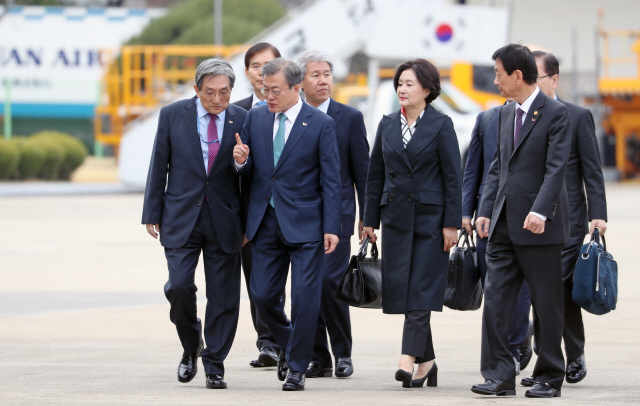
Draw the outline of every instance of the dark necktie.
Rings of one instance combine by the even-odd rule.
[[[210,120],[207,133],[208,135],[208,152],[209,150],[208,160],[207,173],[209,173],[215,160],[219,150],[220,144],[218,141],[218,135],[216,121],[217,115],[208,113]]]
[[[522,117],[524,113],[523,109],[518,108],[516,114],[516,122],[514,138],[514,148],[517,144],[518,138],[523,125],[522,122]]]

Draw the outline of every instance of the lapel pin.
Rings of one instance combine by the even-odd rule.
[[[229,124],[233,124],[233,121],[229,120]]]
[[[531,121],[534,122],[537,120],[534,118],[532,118]]]
[[[305,122],[302,123],[303,126],[307,126],[307,123]]]
[[[534,113],[534,116],[539,114],[538,113],[537,111],[534,111],[533,115]]]

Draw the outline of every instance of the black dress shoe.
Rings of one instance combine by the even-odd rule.
[[[472,392],[483,395],[508,396],[516,396],[515,386],[500,380],[495,380],[491,379],[482,384],[474,385],[471,389]]]
[[[533,387],[525,392],[525,396],[533,398],[542,398],[561,397],[561,391],[553,387],[547,383],[536,383]]]
[[[531,377],[527,377],[523,378],[522,379],[520,383],[523,386],[527,387],[531,387],[535,385],[536,383],[535,379],[532,375]]]
[[[335,375],[336,377],[345,378],[350,376],[353,374],[354,370],[351,358],[338,358],[336,362],[336,368]]]
[[[321,367],[317,362],[313,361],[309,364],[305,374],[307,378],[328,377],[332,376],[333,369],[328,367]]]
[[[278,378],[281,382],[285,380],[287,376],[287,372],[289,371],[289,367],[284,357],[284,353],[281,353],[277,363],[277,374]]]
[[[411,386],[412,378],[413,374],[402,369],[398,369],[395,374],[395,379],[402,382],[402,387],[405,388],[410,388]]]
[[[279,356],[274,350],[268,347],[263,347],[259,355],[258,359],[250,361],[250,365],[253,367],[272,367],[277,365]]]
[[[586,376],[587,372],[584,354],[575,360],[571,362],[567,365],[566,372],[566,381],[573,384],[582,381]]]
[[[216,374],[207,374],[206,377],[206,387],[210,389],[225,389],[227,388],[227,384],[222,375]]]
[[[184,383],[190,382],[195,376],[197,372],[197,362],[200,355],[204,348],[201,341],[200,344],[196,352],[192,353],[183,353],[178,369],[177,374],[178,381]]]
[[[529,325],[528,329],[527,334],[524,341],[518,346],[518,351],[520,355],[520,371],[525,370],[531,360],[533,354],[533,350],[531,344],[533,332],[533,321],[529,319]]]
[[[289,370],[282,386],[282,391],[303,391],[305,386],[305,374]]]
[[[438,368],[435,362],[434,363],[429,371],[423,378],[417,379],[413,379],[411,383],[411,387],[422,387],[426,379],[427,382],[427,387],[437,387],[437,376]]]

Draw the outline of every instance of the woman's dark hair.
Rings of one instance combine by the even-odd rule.
[[[245,68],[249,68],[250,61],[252,57],[256,54],[266,50],[270,50],[274,54],[275,58],[281,57],[281,54],[277,48],[269,43],[263,42],[254,45],[248,49],[245,55],[244,60]]]
[[[559,63],[557,58],[553,54],[546,52],[540,50],[532,52],[535,59],[541,59],[545,68],[546,74],[550,76],[559,75]]]
[[[413,70],[418,80],[424,89],[428,89],[429,93],[425,99],[426,103],[429,104],[439,96],[441,92],[439,73],[436,67],[428,61],[424,59],[414,59],[401,64],[397,69],[393,81],[394,87],[397,92],[400,75],[406,70],[409,69]]]
[[[535,84],[538,76],[537,67],[534,56],[528,47],[518,44],[509,44],[494,52],[492,58],[495,62],[499,58],[504,69],[509,76],[516,70],[520,70],[522,72],[524,82],[530,85]]]

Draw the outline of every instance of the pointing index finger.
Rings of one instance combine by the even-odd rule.
[[[237,143],[237,145],[242,146],[243,144],[240,137],[238,133],[235,134],[235,135]]]

